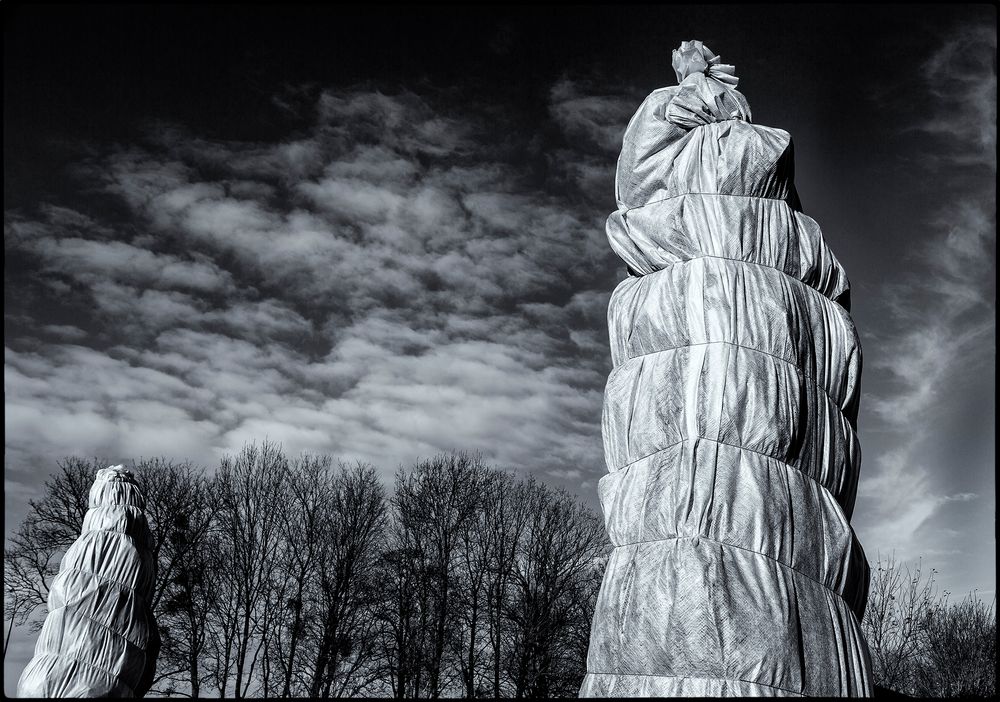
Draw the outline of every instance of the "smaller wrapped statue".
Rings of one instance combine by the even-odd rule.
[[[48,595],[48,613],[35,647],[35,654],[22,673],[17,692],[20,697],[142,697],[151,686],[160,640],[150,605],[156,569],[150,532],[144,511],[145,501],[131,473],[116,465],[99,471],[89,495],[89,505],[80,536],[65,553]]]

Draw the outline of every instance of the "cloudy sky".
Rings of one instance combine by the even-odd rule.
[[[211,465],[249,439],[278,439],[289,452],[318,451],[374,462],[387,477],[400,465],[451,448],[479,449],[493,462],[566,487],[597,507],[596,482],[605,471],[599,430],[603,387],[611,365],[605,316],[609,294],[625,272],[603,235],[604,220],[614,207],[613,173],[621,136],[632,112],[650,90],[674,83],[669,51],[685,39],[699,38],[736,68],[756,122],[789,130],[795,140],[798,193],[852,278],[853,314],[866,352],[860,430],[864,459],[854,524],[871,560],[892,551],[936,567],[941,585],[960,596],[974,588],[992,598],[995,588],[995,329],[996,13],[990,6],[637,7],[479,11],[222,8],[4,8],[4,119],[5,525],[9,534],[60,457],[75,454],[117,460],[159,455]]]

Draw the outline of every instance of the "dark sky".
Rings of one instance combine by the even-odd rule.
[[[13,529],[59,457],[74,454],[120,460],[156,454],[210,465],[248,439],[277,438],[293,454],[306,450],[371,461],[387,476],[398,466],[447,448],[481,449],[489,460],[568,488],[596,506],[596,482],[605,471],[600,436],[601,400],[610,363],[605,316],[608,296],[625,271],[604,239],[603,222],[614,207],[613,174],[622,131],[646,93],[674,82],[669,52],[685,39],[699,39],[736,68],[756,122],[789,130],[795,141],[797,190],[852,279],[855,318],[866,354],[860,431],[864,460],[854,524],[871,560],[894,550],[904,561],[922,556],[955,595],[994,592],[996,13],[992,6],[624,6],[460,8],[26,6],[4,3],[4,84],[6,529]],[[8,659],[14,679],[29,654],[23,638]]]

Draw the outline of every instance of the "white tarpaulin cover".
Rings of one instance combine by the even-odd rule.
[[[862,350],[849,312],[848,279],[813,220],[801,213],[794,186],[791,139],[785,131],[750,124],[750,110],[732,70],[698,42],[686,42],[673,55],[680,86],[653,91],[641,105],[626,129],[615,183],[618,210],[608,220],[609,243],[633,273],[615,289],[608,311],[613,365],[605,393],[603,432],[608,473],[599,488],[607,529],[614,546],[596,608],[582,696],[867,696],[872,688],[868,650],[859,625],[867,595],[869,566],[849,523],[856,492],[860,455],[856,430]]]
[[[155,577],[151,535],[144,512],[145,501],[131,474],[118,466],[100,470],[92,487],[81,534],[64,555],[48,596],[48,613],[35,647],[35,653],[20,677],[17,694],[22,697],[140,697],[150,688],[160,641],[149,604]]]

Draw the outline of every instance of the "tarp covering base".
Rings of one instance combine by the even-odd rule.
[[[856,424],[860,393],[861,349],[849,311],[849,282],[814,221],[802,214],[793,183],[792,141],[786,131],[750,124],[750,106],[736,89],[736,75],[698,42],[685,42],[674,58],[681,85],[654,91],[639,108],[625,132],[616,181],[617,211],[608,218],[607,232],[612,247],[632,272],[615,290],[608,311],[613,367],[605,392],[603,433],[608,470],[599,487],[606,526],[614,548],[595,609],[583,696],[870,696],[872,689],[869,653],[859,625],[867,597],[869,565],[849,523],[855,499],[860,461]]]

